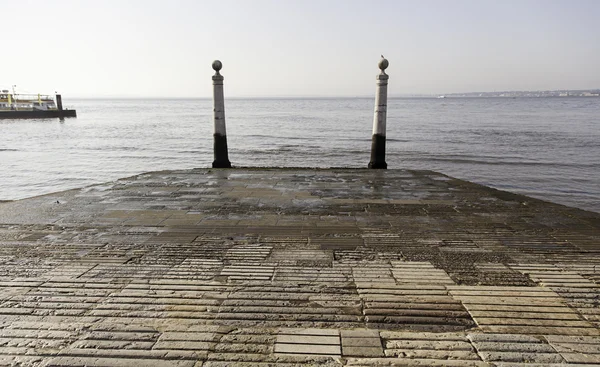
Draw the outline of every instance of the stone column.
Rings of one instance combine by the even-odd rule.
[[[387,101],[387,88],[389,76],[385,73],[385,69],[389,66],[389,61],[382,57],[378,64],[381,71],[379,75],[376,76],[377,83],[375,104],[373,125],[373,129],[371,153],[371,158],[368,167],[375,169],[387,169],[387,164],[385,161],[386,129]]]
[[[212,168],[231,168],[231,164],[228,158],[228,152],[226,134],[225,114],[224,103],[223,83],[224,77],[218,72],[222,69],[222,64],[219,60],[215,60],[212,65],[212,68],[217,72],[212,76],[213,84],[213,97],[214,107],[213,111],[214,123],[214,160],[212,164]]]

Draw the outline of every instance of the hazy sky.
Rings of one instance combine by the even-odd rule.
[[[166,0],[0,0],[0,23],[3,29],[0,74],[0,86],[18,85],[18,90],[52,92],[57,89],[69,97],[127,96],[210,97],[211,93],[211,64],[214,59],[222,60],[226,96],[368,96],[374,94],[377,63],[381,53],[389,59],[390,95],[484,91],[600,88],[600,0],[502,0],[446,1],[410,0],[371,1],[335,0],[242,0],[236,1]]]

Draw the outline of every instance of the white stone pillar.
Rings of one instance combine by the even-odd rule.
[[[385,161],[386,129],[387,101],[387,88],[389,76],[385,73],[385,69],[389,66],[389,61],[382,57],[378,64],[381,71],[376,77],[377,82],[374,114],[371,153],[371,158],[368,167],[375,169],[387,169],[387,164]]]
[[[228,152],[226,134],[224,99],[223,84],[224,77],[218,72],[222,69],[222,64],[219,60],[215,60],[212,65],[212,68],[217,72],[212,76],[213,84],[213,97],[214,107],[213,111],[214,125],[214,160],[212,164],[212,168],[231,168],[231,164],[228,158]]]

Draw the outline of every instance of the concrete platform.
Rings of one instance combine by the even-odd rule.
[[[0,365],[71,366],[294,366],[303,365],[348,366],[509,366],[600,365],[600,215],[496,190],[427,171],[381,170],[240,169],[226,170],[199,170],[149,173],[106,184],[0,204]]]

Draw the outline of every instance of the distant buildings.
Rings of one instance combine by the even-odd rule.
[[[449,97],[479,97],[483,98],[496,97],[509,97],[513,98],[520,97],[600,97],[600,89],[593,89],[591,90],[563,90],[541,91],[513,91],[491,92],[483,92],[461,93],[445,94]]]

